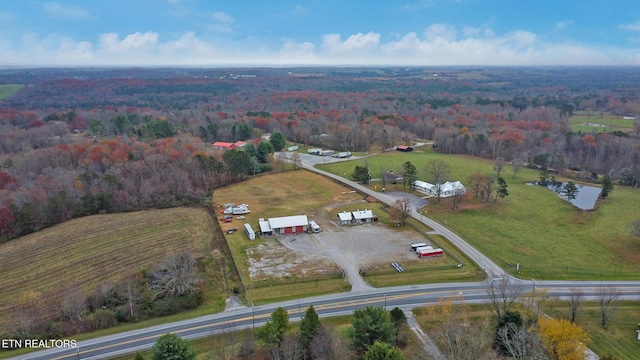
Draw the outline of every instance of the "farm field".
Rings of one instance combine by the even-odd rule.
[[[433,263],[414,260],[415,255],[408,250],[411,236],[426,239],[411,227],[401,230],[388,225],[388,215],[380,204],[368,202],[362,196],[323,176],[300,170],[262,176],[217,190],[214,196],[215,204],[236,203],[247,203],[251,212],[242,220],[235,219],[230,223],[221,223],[222,229],[237,228],[241,230],[231,234],[225,234],[245,288],[247,300],[256,302],[349,290],[350,286],[341,276],[341,267],[331,260],[331,249],[345,247],[345,251],[352,253],[347,242],[368,241],[362,255],[349,255],[350,263],[362,263],[363,269],[375,268],[377,263],[383,263],[389,267],[371,274],[364,279],[377,286],[388,286],[406,283],[390,266],[383,251],[377,248],[388,246],[384,239],[396,238],[400,243],[398,256],[409,259],[407,263],[412,263],[411,270],[415,272],[433,267]],[[254,229],[258,229],[258,218],[304,214],[319,224],[323,230],[312,239],[307,234],[282,236],[277,238],[259,238],[250,242],[242,229],[243,223],[248,222]],[[447,256],[435,261],[444,266],[432,271],[437,276],[419,277],[424,282],[435,282],[453,278],[470,281],[478,279],[473,266],[456,267],[462,255],[458,253],[456,258]],[[371,208],[380,220],[380,224],[342,227],[333,224],[338,211],[351,210]],[[374,235],[357,235],[371,225]],[[263,269],[256,271],[257,265]]]
[[[623,119],[623,117],[608,114],[604,114],[597,112],[578,112],[569,118],[569,123],[573,132],[577,132],[580,131],[586,133],[599,133],[617,131],[628,132],[633,131],[635,122],[634,120]]]
[[[538,179],[538,172],[530,169],[523,169],[514,179],[512,169],[507,166],[502,175],[508,184],[509,197],[501,203],[480,204],[468,194],[459,211],[453,211],[445,199],[441,205],[431,204],[426,208],[429,217],[449,227],[472,245],[487,255],[513,275],[524,278],[547,279],[614,279],[627,280],[640,278],[640,242],[628,234],[627,225],[637,218],[640,201],[640,191],[617,186],[606,201],[601,201],[597,209],[593,211],[579,211],[547,189],[524,184]],[[443,159],[451,165],[450,180],[459,180],[465,184],[469,176],[477,171],[494,174],[491,161],[465,156],[445,155],[429,151],[418,151],[411,153],[389,152],[368,159],[373,178],[379,178],[385,169],[400,169],[403,162],[410,161],[417,167],[419,179],[428,180],[424,166],[431,159]],[[356,165],[364,166],[364,159],[324,165],[318,167],[336,174],[351,173]],[[520,272],[515,272],[518,262],[522,267]],[[372,187],[381,188],[380,184],[372,182]]]
[[[94,291],[103,281],[115,282],[146,269],[150,269],[154,263],[170,252],[191,251],[196,258],[212,252],[210,245],[215,224],[206,209],[177,208],[171,209],[91,216],[72,220],[56,226],[0,245],[0,271],[3,275],[0,284],[0,324],[5,324],[15,314],[17,301],[29,291],[39,293],[51,302],[60,301],[63,292],[71,286],[78,286],[84,291]],[[224,294],[212,294],[217,297],[224,297]]]
[[[22,88],[23,88],[23,85],[0,85],[0,100],[13,96],[16,92]]]

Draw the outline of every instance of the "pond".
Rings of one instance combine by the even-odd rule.
[[[563,193],[564,186],[568,183],[562,182],[556,182],[556,184],[549,183],[546,187],[555,193],[564,200],[569,202],[576,207],[583,210],[591,210],[595,208],[597,201],[602,190],[601,188],[592,186],[576,184],[577,192],[574,199],[568,199]],[[526,184],[538,186],[539,182],[532,182]]]

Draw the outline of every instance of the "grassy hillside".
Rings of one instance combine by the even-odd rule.
[[[61,300],[61,293],[70,286],[77,285],[85,291],[93,291],[103,281],[115,282],[151,266],[168,253],[189,250],[197,257],[212,251],[210,247],[214,225],[211,217],[205,209],[178,208],[172,209],[117,214],[99,215],[76,219],[62,224],[0,245],[0,289],[0,326],[15,315],[17,301],[28,291],[36,291],[53,302]]]
[[[546,279],[640,279],[640,242],[628,234],[627,225],[638,217],[640,200],[640,190],[617,187],[606,201],[601,202],[595,211],[579,211],[547,189],[524,184],[538,179],[538,172],[530,169],[523,169],[514,179],[511,167],[507,167],[502,175],[510,186],[508,199],[501,203],[480,204],[472,198],[464,199],[461,211],[451,211],[451,206],[446,200],[440,205],[428,205],[428,216],[442,223],[447,222],[447,226],[510,272],[525,278]],[[450,180],[459,180],[466,184],[469,176],[477,171],[494,174],[491,161],[465,156],[444,155],[439,153],[418,151],[413,153],[389,152],[366,160],[362,159],[322,166],[322,169],[338,174],[351,173],[356,165],[362,166],[367,160],[374,178],[379,178],[384,170],[399,170],[404,162],[409,161],[418,168],[419,179],[429,181],[424,165],[431,159],[443,159],[451,165]],[[402,190],[402,185],[394,185],[386,190]],[[519,262],[522,267],[521,273],[516,273],[515,266]],[[371,186],[381,190],[381,184],[373,182]]]

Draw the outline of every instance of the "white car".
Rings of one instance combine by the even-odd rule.
[[[245,219],[245,216],[238,216],[237,218],[238,220],[242,220]]]

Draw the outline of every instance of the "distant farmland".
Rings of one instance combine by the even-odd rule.
[[[569,118],[569,122],[571,126],[571,130],[574,132],[580,131],[586,133],[600,133],[617,131],[628,132],[633,131],[636,120],[629,119],[605,113],[589,112],[579,112]]]
[[[52,303],[60,300],[61,294],[70,286],[80,286],[83,291],[92,291],[101,283],[107,281],[115,282],[145,269],[150,269],[154,263],[168,253],[189,250],[196,256],[202,256],[209,249],[214,226],[211,217],[205,209],[178,208],[172,209],[90,216],[69,221],[59,225],[0,245],[0,272],[2,276],[0,283],[0,328],[17,313],[16,303],[28,291],[38,292]]]
[[[23,87],[23,85],[0,85],[0,100],[10,97]]]

